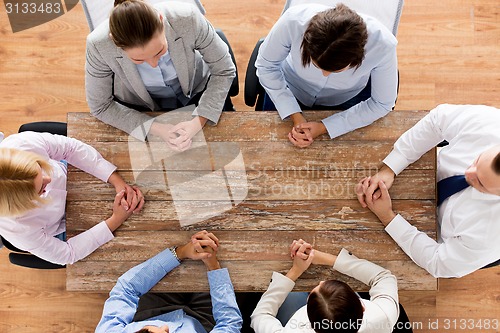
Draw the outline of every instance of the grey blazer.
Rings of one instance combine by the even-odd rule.
[[[213,124],[217,123],[236,71],[226,44],[222,41],[208,21],[195,7],[187,4],[172,2],[156,4],[156,9],[163,15],[166,39],[172,62],[176,70],[183,93],[189,98],[206,88],[194,113],[207,119]],[[143,141],[152,123],[150,116],[119,103],[122,102],[139,106],[152,111],[160,111],[159,107],[153,100],[146,89],[135,64],[127,56],[123,50],[115,45],[109,35],[109,24],[107,20],[96,28],[87,38],[85,86],[87,100],[92,115],[104,122],[130,134],[134,131],[133,135]],[[145,132],[135,130],[142,125]]]

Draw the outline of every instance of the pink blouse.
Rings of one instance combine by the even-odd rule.
[[[12,148],[36,153],[49,162],[52,167],[51,181],[46,187],[43,196],[50,202],[17,217],[0,217],[0,235],[17,247],[48,261],[59,264],[71,264],[87,256],[99,247],[109,241],[114,237],[104,221],[99,223],[90,229],[65,241],[53,237],[65,231],[65,217],[67,168],[60,160],[65,160],[70,164],[106,182],[110,176],[116,169],[114,165],[104,159],[96,149],[78,140],[48,133],[23,132],[12,135],[2,140],[4,134],[0,133],[0,148]]]

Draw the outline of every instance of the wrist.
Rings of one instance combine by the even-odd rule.
[[[302,274],[304,272],[294,266],[292,266],[292,267],[288,272],[286,275],[286,277],[295,282]]]
[[[114,232],[123,222],[113,214],[111,217],[105,220],[106,225],[107,225],[111,232]]]
[[[392,210],[390,210],[390,211],[384,214],[378,215],[379,220],[380,220],[385,227],[396,217],[396,213]]]
[[[176,258],[180,261],[187,259],[187,255],[185,253],[185,245],[181,245],[183,246],[175,246],[175,254]]]
[[[336,260],[337,256],[327,253],[316,250],[315,251],[315,255],[313,261],[314,264],[320,265],[333,266]]]
[[[110,176],[108,179],[108,183],[115,187],[116,191],[118,192],[125,187],[125,181],[121,178],[115,170]]]
[[[290,116],[290,117],[294,124],[294,126],[296,126],[302,123],[306,122],[306,120],[304,116],[303,116],[301,112],[298,112],[291,115]]]
[[[221,269],[221,268],[220,264],[218,260],[213,260],[215,261],[205,262],[204,262],[207,269],[209,271]]]
[[[208,121],[208,119],[204,117],[200,116],[198,116],[193,120],[197,120],[202,128],[205,126]]]

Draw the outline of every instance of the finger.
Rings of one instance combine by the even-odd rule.
[[[377,189],[372,196],[373,200],[374,201],[380,198],[382,194],[380,190],[381,189]]]
[[[192,140],[189,137],[187,140],[182,142],[179,145],[178,143],[178,148],[182,151],[184,151],[190,148]]]
[[[208,246],[212,248],[215,252],[217,249],[217,244],[211,239],[205,239],[201,240],[197,240],[194,244],[196,248],[197,249],[199,250],[198,244],[202,248],[206,246]],[[201,249],[202,253],[203,249]]]
[[[370,183],[371,177],[367,177],[363,180],[362,184],[362,188],[365,195],[367,191],[369,186],[370,186]]]
[[[366,202],[365,201],[365,196],[363,190],[361,182],[356,185],[356,193],[358,200],[363,208],[366,208],[367,206]]]
[[[200,260],[207,259],[213,256],[211,255],[213,254],[206,252],[199,252],[201,253],[196,253],[194,257],[195,260]]]
[[[137,213],[141,211],[145,203],[145,201],[144,197],[142,197],[139,202],[138,206],[136,208],[133,212],[133,213]]]
[[[306,261],[309,265],[311,264],[314,258],[315,254],[315,250],[311,250],[311,251]]]
[[[179,147],[182,144],[186,141],[190,139],[189,135],[186,133],[183,134],[178,136],[176,139],[172,140],[172,144],[173,144]]]
[[[214,241],[217,246],[219,246],[219,239],[212,233],[207,233],[207,235],[210,239]]]
[[[293,245],[292,245],[290,253],[291,253],[293,259],[294,255],[295,256],[301,245],[301,244],[296,241],[294,241]]]
[[[126,189],[126,197],[128,205],[130,206],[132,202],[132,198],[134,194],[135,196],[135,192],[134,190],[131,186],[127,185],[125,189]]]
[[[114,202],[116,203],[114,204],[119,204],[124,197],[125,193],[125,190],[124,189],[122,190],[116,194]]]
[[[124,195],[120,201],[121,206],[127,211],[130,209],[128,208],[130,208],[128,203],[126,199],[125,200],[125,196]]]
[[[301,252],[297,252],[296,257],[301,258],[299,259],[307,260],[309,256],[310,255],[308,255],[305,253]]]
[[[390,200],[390,196],[386,184],[382,181],[379,182],[379,186],[381,193],[381,198],[384,200]]]
[[[288,134],[288,138],[291,143],[296,146],[298,146],[298,144],[296,140],[293,136],[291,132]]]
[[[293,129],[292,127],[292,134],[295,139],[300,140],[306,140],[308,139],[306,133],[303,131],[298,130],[295,126]]]
[[[312,130],[312,126],[308,124],[304,123],[299,125],[303,132],[306,136],[307,140],[312,141],[313,141]]]
[[[301,244],[301,245],[298,251],[297,250],[297,254],[299,253],[303,253],[306,254],[306,251],[308,247],[307,244]]]
[[[132,201],[130,207],[131,209],[132,207],[132,211],[136,209],[139,203],[140,202],[136,193],[134,192],[133,191]]]
[[[379,186],[377,182],[372,182],[365,192],[365,196],[367,203],[369,206],[373,204],[373,193],[377,190]]]

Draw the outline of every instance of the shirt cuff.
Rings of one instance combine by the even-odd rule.
[[[227,284],[231,284],[229,273],[227,269],[228,268],[220,268],[222,269],[212,270],[207,272],[208,279],[210,287],[215,287],[219,285]]]
[[[288,293],[292,291],[295,285],[295,282],[284,275],[280,273],[276,272],[273,272],[271,281],[270,285],[268,289],[271,289],[271,285],[272,286],[276,284],[278,285],[283,289],[289,290],[288,291]]]
[[[334,264],[333,267],[336,271],[343,273],[346,272],[348,267],[352,261],[353,260],[357,260],[358,258],[350,252],[344,248],[338,254]]]
[[[117,170],[117,167],[102,157],[98,162],[95,168],[95,172],[94,176],[105,182],[108,182],[109,177]]]
[[[399,214],[386,226],[385,230],[396,242],[403,237],[404,234],[410,231],[415,227],[413,226],[409,223]]]
[[[108,242],[114,238],[113,234],[107,225],[105,221],[103,221],[89,229],[89,231],[100,246]]]
[[[403,171],[409,164],[407,159],[400,153],[393,149],[389,155],[383,160],[384,165],[385,164],[397,175]]]

